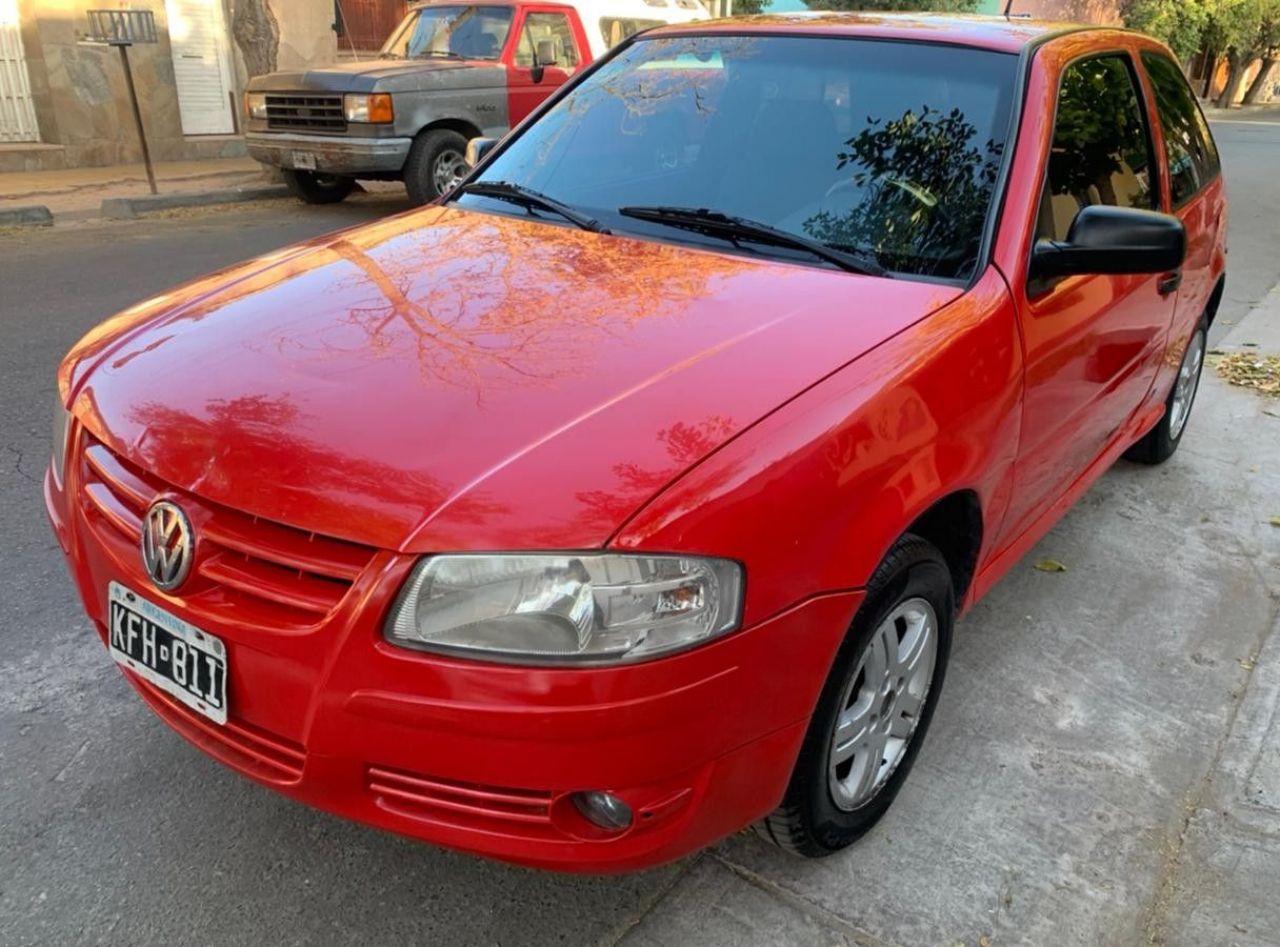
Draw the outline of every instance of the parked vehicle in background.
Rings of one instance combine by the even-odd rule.
[[[825,14],[668,26],[637,36],[506,138],[439,204],[276,252],[136,306],[88,334],[61,363],[46,504],[96,632],[142,698],[170,725],[227,766],[303,802],[438,844],[548,868],[620,872],[675,859],[759,820],[768,839],[808,857],[839,851],[877,822],[905,781],[939,700],[956,616],[979,600],[1119,456],[1159,464],[1184,437],[1224,279],[1225,196],[1212,136],[1168,49],[1135,33],[1018,20]]]
[[[279,72],[251,78],[246,91],[246,143],[251,157],[279,168],[292,192],[309,203],[334,203],[349,195],[357,178],[404,180],[411,199],[420,204],[436,199],[466,173],[465,149],[468,138],[501,135],[528,115],[578,70],[630,35],[651,27],[708,18],[699,0],[564,0],[557,2],[524,2],[520,0],[448,0],[413,6],[374,60],[337,64],[328,68]]]

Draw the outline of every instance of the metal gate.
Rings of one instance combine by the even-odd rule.
[[[17,0],[0,0],[0,142],[35,141],[40,137],[34,111],[18,20]]]

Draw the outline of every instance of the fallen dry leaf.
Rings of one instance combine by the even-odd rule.
[[[1059,561],[1054,559],[1043,559],[1038,561],[1034,564],[1034,568],[1040,571],[1057,573],[1067,571],[1066,565]]]
[[[1235,352],[1235,353],[1215,355],[1213,359],[1217,374],[1234,385],[1253,389],[1267,395],[1280,395],[1280,355],[1263,355],[1252,352]]]
[[[1269,521],[1270,525],[1276,527],[1280,527],[1280,515],[1272,516]]]

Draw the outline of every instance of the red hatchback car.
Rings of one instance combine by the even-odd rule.
[[[907,776],[939,698],[954,624],[1120,455],[1157,464],[1177,449],[1196,392],[1208,328],[1223,291],[1226,214],[1215,144],[1177,65],[1163,46],[1131,32],[987,19],[817,14],[698,23],[639,34],[585,73],[494,148],[444,203],[284,249],[138,305],[95,328],[64,360],[46,505],[89,614],[130,684],[167,724],[228,767],[297,799],[398,833],[515,862],[580,871],[627,871],[679,857],[754,822],[786,849],[817,856],[845,847],[882,816]]]

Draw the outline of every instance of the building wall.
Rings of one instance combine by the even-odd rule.
[[[330,65],[337,59],[337,39],[333,29],[334,7],[332,0],[270,0],[270,6],[277,19],[280,30],[280,41],[278,55],[278,68],[282,70]]]
[[[1111,25],[1122,25],[1121,0],[1012,0],[1009,11],[1015,15],[1027,15],[1039,19]],[[1004,13],[1007,0],[981,0],[977,12],[995,14]]]
[[[86,43],[89,10],[125,5],[107,0],[18,0],[19,18],[33,100],[42,143],[62,146],[60,153],[33,149],[30,155],[0,155],[0,167],[6,170],[20,167],[93,166],[140,162],[141,153],[119,53],[116,48]],[[164,0],[133,0],[134,8],[150,8],[155,16],[159,43],[129,47],[129,56],[152,157],[156,161],[244,155],[243,141],[237,136],[189,136],[183,135]],[[281,30],[278,60],[281,69],[331,64],[336,58],[332,0],[270,0]],[[244,72],[233,39],[228,35],[237,97],[236,122],[240,122],[239,90],[243,88]],[[233,0],[224,0],[224,22],[231,24]]]

